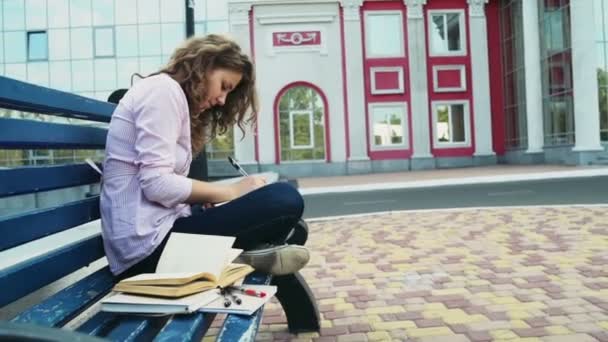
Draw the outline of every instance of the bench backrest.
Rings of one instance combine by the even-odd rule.
[[[45,203],[43,208],[30,208],[19,213],[0,216],[0,253],[6,253],[38,239],[99,219],[99,194],[90,194],[58,203],[63,195],[48,196],[48,191],[99,184],[100,176],[89,166],[81,161],[62,165],[0,167],[0,200],[7,204],[14,198],[21,198],[30,193]],[[0,108],[43,114],[43,118],[59,117],[86,120],[94,125],[88,125],[27,120],[0,116],[0,150],[54,149],[87,151],[104,149],[108,129],[95,127],[94,123],[108,123],[116,105],[30,84],[0,76]],[[104,253],[100,234],[96,233],[78,241],[59,245],[52,250],[15,263],[0,269],[0,307],[12,302],[103,257]]]

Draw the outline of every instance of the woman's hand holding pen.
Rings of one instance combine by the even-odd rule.
[[[266,185],[266,179],[261,176],[254,175],[250,176],[244,177],[237,182],[232,184],[234,193],[236,198],[240,197],[244,195],[265,185]]]

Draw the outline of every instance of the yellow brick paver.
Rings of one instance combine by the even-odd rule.
[[[608,218],[608,206],[496,208],[396,212],[309,222],[310,233],[307,245],[313,254],[309,265],[301,271],[316,296],[321,313],[321,331],[315,335],[290,335],[285,320],[277,319],[277,312],[282,308],[275,302],[267,305],[266,310],[276,316],[265,316],[260,331],[261,340],[287,340],[338,341],[338,335],[344,341],[387,341],[392,340],[437,341],[608,341]]]

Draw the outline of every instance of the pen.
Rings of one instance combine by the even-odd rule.
[[[243,176],[248,176],[248,174],[234,159],[230,156],[228,156],[228,160],[233,167]]]
[[[240,292],[247,295],[254,296],[258,297],[263,298],[267,295],[265,292],[261,291],[257,291],[253,289],[249,289],[240,287],[232,287],[229,289],[234,290]]]

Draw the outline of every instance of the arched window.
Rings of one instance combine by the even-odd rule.
[[[280,161],[326,160],[326,142],[325,135],[326,131],[325,122],[325,104],[320,94],[314,89],[308,86],[298,85],[290,88],[284,92],[280,98],[278,107],[279,113]]]

